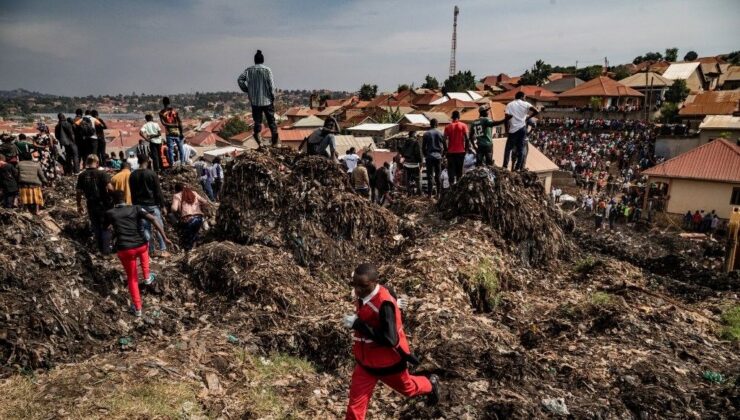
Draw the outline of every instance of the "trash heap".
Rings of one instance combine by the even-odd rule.
[[[63,236],[61,230],[52,219],[0,209],[0,306],[4,315],[0,318],[0,357],[3,362],[0,371],[0,377],[23,368],[50,367],[58,361],[80,358],[100,350],[109,338],[116,336],[120,328],[116,323],[119,302],[109,298],[116,273],[93,262],[87,250]]]
[[[300,157],[290,150],[280,149],[276,151],[250,151],[239,157],[226,169],[229,174],[223,186],[223,198],[218,211],[215,229],[215,237],[244,244],[258,244],[290,250],[299,264],[309,267],[318,267],[324,265],[349,267],[343,262],[377,258],[385,254],[398,231],[397,218],[390,212],[353,193],[349,187],[347,174],[335,163],[319,157]]]
[[[523,261],[533,264],[539,264],[557,257],[566,256],[571,244],[564,234],[573,230],[574,224],[573,219],[564,214],[547,200],[544,189],[533,172],[514,173],[496,168],[477,168],[465,174],[438,203],[437,208],[443,218],[450,219],[459,217],[468,218],[477,218],[494,227],[504,239],[516,245]]]

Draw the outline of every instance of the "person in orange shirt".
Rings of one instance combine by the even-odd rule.
[[[131,172],[131,167],[130,163],[124,161],[121,165],[121,170],[115,175],[111,178],[111,182],[114,191],[122,191],[124,195],[124,202],[129,205],[132,204],[130,187],[129,184],[129,179]]]

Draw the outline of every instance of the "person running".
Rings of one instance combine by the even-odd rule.
[[[149,143],[149,149],[148,154],[152,164],[152,169],[156,172],[160,172],[162,168],[161,155],[162,141],[161,130],[158,124],[153,121],[153,116],[150,114],[145,114],[145,123],[141,128],[139,132],[140,136],[147,142]]]
[[[505,120],[508,124],[508,134],[504,152],[503,168],[508,169],[509,162],[511,158],[511,153],[515,151],[523,154],[525,146],[527,125],[528,119],[534,117],[540,113],[529,103],[524,100],[525,96],[524,92],[520,91],[515,94],[515,100],[506,105],[505,112]],[[517,160],[520,164],[523,163],[523,157],[518,155]]]
[[[188,186],[182,183],[175,184],[175,194],[172,202],[171,209],[173,213],[179,216],[179,225],[182,232],[183,247],[186,253],[190,252],[198,238],[198,234],[203,224],[203,207],[207,207],[210,205],[208,201],[195,192]]]
[[[254,138],[261,149],[261,135],[263,116],[266,120],[271,133],[272,146],[279,145],[278,131],[275,116],[275,109],[274,105],[276,89],[272,72],[270,68],[264,65],[264,57],[260,49],[254,56],[254,61],[255,65],[248,67],[238,78],[238,84],[241,90],[247,94],[251,104],[254,133]]]
[[[175,166],[174,146],[176,145],[178,149],[179,159],[180,163],[185,164],[186,162],[183,146],[184,132],[181,119],[176,109],[172,106],[168,97],[162,97],[163,108],[159,113],[160,123],[165,127],[167,146],[167,157],[170,167]]]
[[[437,119],[430,119],[430,129],[424,133],[422,147],[423,152],[426,162],[426,171],[428,180],[427,185],[427,193],[430,198],[432,195],[432,184],[436,186],[437,198],[441,195],[442,189],[440,177],[441,173],[442,158],[447,152],[446,145],[443,134],[437,129],[438,125]]]
[[[356,314],[344,316],[343,325],[353,331],[353,352],[356,362],[352,376],[346,415],[345,419],[364,419],[368,405],[377,382],[380,381],[396,391],[407,397],[426,395],[428,405],[438,404],[440,394],[439,378],[433,374],[428,378],[423,376],[411,376],[408,370],[408,363],[415,365],[420,362],[411,353],[403,326],[402,315],[400,306],[405,306],[394,297],[388,289],[378,283],[378,271],[373,264],[360,264],[352,274],[352,285],[356,298]]]
[[[133,205],[139,206],[155,217],[163,225],[163,214],[166,216],[167,211],[161,189],[158,176],[154,171],[150,169],[150,162],[149,157],[145,155],[138,156],[138,168],[129,175],[129,183],[131,194],[131,198]],[[150,244],[149,252],[153,255],[155,251],[152,230],[152,225],[146,220],[142,220],[141,227],[146,239]],[[163,236],[157,234],[155,239],[157,240],[161,257],[166,258],[170,256]]]
[[[503,121],[494,121],[488,117],[490,111],[486,105],[479,107],[479,118],[473,121],[470,126],[470,142],[473,146],[476,152],[476,162],[477,166],[490,166],[494,165],[492,144],[492,127],[503,123]]]
[[[145,284],[150,285],[155,281],[156,275],[150,271],[149,264],[148,242],[139,227],[144,222],[154,225],[160,235],[166,243],[171,244],[159,220],[140,206],[127,204],[122,191],[112,191],[112,197],[115,203],[114,207],[105,213],[104,227],[108,229],[112,226],[116,241],[116,251],[126,273],[128,287],[132,302],[130,310],[135,317],[142,317],[142,305],[138,283],[137,262],[140,263]]]
[[[83,214],[82,201],[83,197],[85,198],[89,220],[94,234],[98,249],[104,256],[110,253],[110,235],[107,229],[104,228],[104,222],[105,212],[112,207],[112,202],[110,197],[110,193],[113,189],[110,175],[105,171],[99,169],[99,158],[94,153],[87,156],[85,163],[85,170],[78,176],[76,188],[77,209],[79,214]]]
[[[450,183],[454,184],[459,181],[463,174],[463,169],[468,139],[468,126],[460,121],[460,114],[458,110],[452,112],[452,122],[445,128],[444,133],[447,143],[447,155],[448,167],[450,179]]]
[[[55,136],[64,151],[64,168],[65,174],[77,174],[79,171],[79,154],[75,140],[75,136],[73,126],[67,120],[63,113],[58,113],[58,122],[55,128]]]

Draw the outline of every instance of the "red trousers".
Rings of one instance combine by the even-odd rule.
[[[132,301],[137,310],[141,310],[142,305],[138,286],[137,265],[137,260],[140,260],[144,280],[148,278],[150,274],[148,248],[148,242],[139,247],[125,250],[118,251],[117,254],[121,262],[126,273],[128,286]]]
[[[396,391],[407,397],[412,397],[420,395],[428,394],[432,392],[432,385],[428,378],[421,376],[413,376],[406,370],[396,374],[378,377],[371,374],[359,365],[356,365],[352,376],[349,396],[349,400],[345,419],[356,419],[360,420],[364,419],[370,399],[376,385],[379,380]]]

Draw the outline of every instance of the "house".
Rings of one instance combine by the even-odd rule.
[[[344,110],[344,106],[327,106],[321,110],[315,115],[321,118],[333,117],[340,120],[342,114]]]
[[[671,80],[684,80],[691,93],[698,93],[704,91],[705,79],[700,62],[689,62],[687,63],[673,63],[663,72],[662,76]]]
[[[444,96],[434,101],[430,102],[430,106],[437,106],[452,100],[456,100],[462,102],[474,102],[477,100],[482,98],[482,96],[476,92],[472,91],[465,92],[449,92]]]
[[[430,122],[432,119],[436,119],[438,123],[438,128],[442,129],[451,123],[450,115],[444,112],[439,112],[428,111],[422,113]]]
[[[648,185],[655,183],[668,186],[665,198],[667,212],[675,214],[684,214],[688,211],[702,210],[707,211],[715,210],[719,217],[727,219],[733,208],[740,206],[740,145],[725,139],[717,139],[664,162],[642,172],[648,179]]]
[[[703,120],[699,126],[700,143],[705,144],[712,140],[722,137],[732,141],[740,141],[740,116],[720,115],[708,115]]]
[[[551,186],[553,173],[559,170],[559,167],[534,146],[530,144],[528,148],[525,169],[535,173],[543,184],[545,188],[546,193],[549,193]],[[507,138],[495,138],[493,141],[493,157],[495,165],[501,167],[503,162],[506,142]]]
[[[715,62],[701,62],[700,66],[705,79],[704,90],[713,90],[717,89],[719,82],[720,75],[723,74],[719,63]]]
[[[726,68],[720,76],[718,84],[719,88],[726,90],[732,90],[740,88],[740,66],[734,66],[727,64],[729,65],[722,65]]]
[[[561,74],[561,77],[555,79],[551,79],[549,83],[543,85],[542,88],[554,93],[557,94],[561,93],[580,85],[584,83],[583,80],[573,75]]]
[[[542,87],[536,86],[524,85],[502,93],[489,99],[493,102],[506,103],[514,101],[517,93],[522,91],[525,95],[525,100],[539,109],[545,106],[553,105],[558,102],[558,96],[554,93]]]
[[[354,147],[357,153],[361,155],[363,151],[371,151],[375,149],[375,143],[372,137],[358,137],[351,135],[335,135],[335,140],[336,150],[339,155],[345,154],[349,149]]]
[[[312,115],[301,119],[292,124],[292,128],[299,129],[307,129],[323,127],[325,121],[315,115]]]
[[[430,127],[430,121],[422,114],[405,114],[399,122],[401,126],[401,130],[408,131],[411,127],[422,128],[426,128]]]
[[[307,117],[311,115],[315,115],[320,111],[307,107],[292,107],[287,110],[284,116],[286,117],[289,122],[293,123],[303,118]]]
[[[674,81],[654,72],[644,72],[642,73],[637,73],[619,81],[619,83],[632,88],[643,94],[650,103],[652,105],[663,101],[665,93],[674,82]]]
[[[605,76],[600,76],[562,93],[559,95],[558,106],[571,106],[580,107],[591,106],[591,98],[598,98],[601,108],[615,107],[619,108],[627,105],[638,106],[644,96],[643,94],[630,87],[624,85]]]
[[[191,136],[186,138],[189,144],[199,147],[211,146],[215,146],[217,142],[224,142],[224,139],[212,132],[206,131],[200,131]]]
[[[679,116],[695,128],[698,123],[708,115],[734,115],[740,111],[740,90],[726,91],[721,91],[703,92],[696,95],[689,95],[685,101],[683,106],[679,111]]]
[[[297,149],[305,138],[311,135],[316,130],[312,129],[286,129],[278,128],[278,136],[282,145]],[[268,129],[262,131],[261,135],[263,144],[269,144],[271,139],[271,133]]]
[[[400,132],[400,127],[398,124],[390,123],[365,123],[347,129],[347,131],[356,136],[365,137],[372,137],[376,142],[383,141]]]

